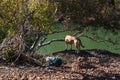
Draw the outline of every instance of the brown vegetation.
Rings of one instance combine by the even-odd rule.
[[[41,67],[40,66],[36,66],[36,67],[31,65],[21,66],[11,67],[13,66],[0,66],[0,79],[3,80],[19,80],[17,79],[26,80],[119,80],[120,78],[120,55],[111,53],[106,51],[100,50],[92,50],[80,51],[82,52],[78,54],[73,50],[71,51],[62,51],[54,53],[53,52],[53,56],[58,56],[62,57],[63,61],[63,65],[60,67],[53,67],[53,69],[49,70],[47,70],[45,66]]]
[[[90,25],[96,25],[96,26],[98,25],[105,26],[105,28],[111,29],[115,28],[113,29],[120,29],[118,25],[120,25],[119,23],[120,19],[119,20],[120,14],[118,13],[120,13],[118,5],[119,7],[120,3],[118,0],[114,1],[116,0],[91,0],[93,1],[87,0],[65,0],[67,1],[61,0],[63,1],[57,1],[58,6],[58,10],[57,15],[60,21],[61,20],[65,20],[62,22],[65,22],[67,18],[66,17],[66,16],[70,18],[72,20],[69,20],[73,23],[76,23]],[[62,14],[62,19],[61,17]]]

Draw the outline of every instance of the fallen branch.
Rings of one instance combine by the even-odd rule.
[[[38,47],[42,47],[50,44],[53,42],[59,41],[58,42],[64,41],[64,39],[51,39],[53,40],[40,44],[38,44]]]
[[[38,60],[34,58],[32,58],[32,57],[28,55],[23,54],[21,55],[23,58],[24,59],[28,62],[36,65],[42,66],[42,63]]]

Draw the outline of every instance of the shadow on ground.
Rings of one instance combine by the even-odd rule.
[[[119,80],[120,78],[120,55],[118,54],[112,53],[108,51],[104,50],[92,49],[94,50],[81,50],[80,53],[78,53],[74,50],[69,50],[61,51],[53,53],[53,56],[58,56],[63,58],[64,62],[66,61],[63,66],[62,69],[58,69],[62,72],[66,71],[66,73],[70,73],[74,75],[75,75],[75,74],[80,76],[81,77],[76,77],[73,79],[89,80]]]

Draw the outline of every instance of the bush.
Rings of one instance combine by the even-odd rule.
[[[110,0],[59,0],[61,1],[55,0],[59,5],[58,6],[58,14],[61,13],[66,15],[70,17],[72,21],[72,22],[76,23],[87,24],[95,24],[95,25],[97,24],[105,26],[111,26],[112,21],[113,23],[114,11],[114,5],[110,5],[112,4],[108,1],[112,1]]]

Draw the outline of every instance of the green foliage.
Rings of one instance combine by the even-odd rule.
[[[40,30],[44,32],[48,32],[52,29],[49,28],[51,28],[51,24],[53,23],[53,17],[52,16],[55,9],[53,5],[52,7],[51,4],[47,1],[49,0],[35,0],[37,1],[32,0],[30,2],[29,0],[28,8],[29,6],[29,10],[30,12],[34,11],[34,14],[32,16],[33,22],[32,20],[32,25],[33,25],[35,29]]]
[[[35,41],[36,35],[40,32],[48,33],[52,31],[51,28],[51,26],[53,22],[53,14],[55,10],[55,9],[54,5],[50,5],[53,4],[48,2],[50,1],[46,0],[1,0],[0,3],[0,32],[2,36],[0,38],[0,42],[2,42],[2,39],[6,37],[7,34],[9,36],[14,34],[14,33],[18,35],[19,37],[21,33],[20,31],[24,31],[23,32],[25,38],[23,38],[26,45],[27,44],[28,44],[27,47],[29,46],[30,47],[33,43]],[[7,25],[7,30],[6,28]],[[25,23],[24,21],[25,19]]]
[[[31,20],[32,23],[30,23],[33,27],[34,29],[39,30],[45,31],[49,32],[50,31],[50,27],[53,21],[52,15],[55,9],[53,4],[52,6],[48,1],[49,0],[30,0],[26,3],[28,3],[27,5],[28,9],[28,13],[32,12],[34,12],[31,16],[30,20],[31,18],[32,22]],[[8,34],[10,34],[14,31],[16,30],[18,24],[23,18],[25,14],[27,14],[25,11],[24,13],[23,4],[24,6],[24,1],[22,0],[4,0],[0,1],[0,8],[1,10],[0,15],[1,13],[0,18],[0,24],[3,29],[6,26],[8,26],[10,30],[8,30]]]
[[[4,57],[7,62],[11,62],[15,56],[14,52],[15,52],[12,48],[8,47],[9,48],[6,48],[4,53]]]
[[[15,29],[17,24],[21,19],[23,15],[22,4],[22,0],[15,0],[17,1],[11,0],[1,0],[0,5],[1,10],[0,15],[1,13],[0,19],[1,17],[0,24],[3,28],[4,27],[7,26],[12,28],[10,29]]]

